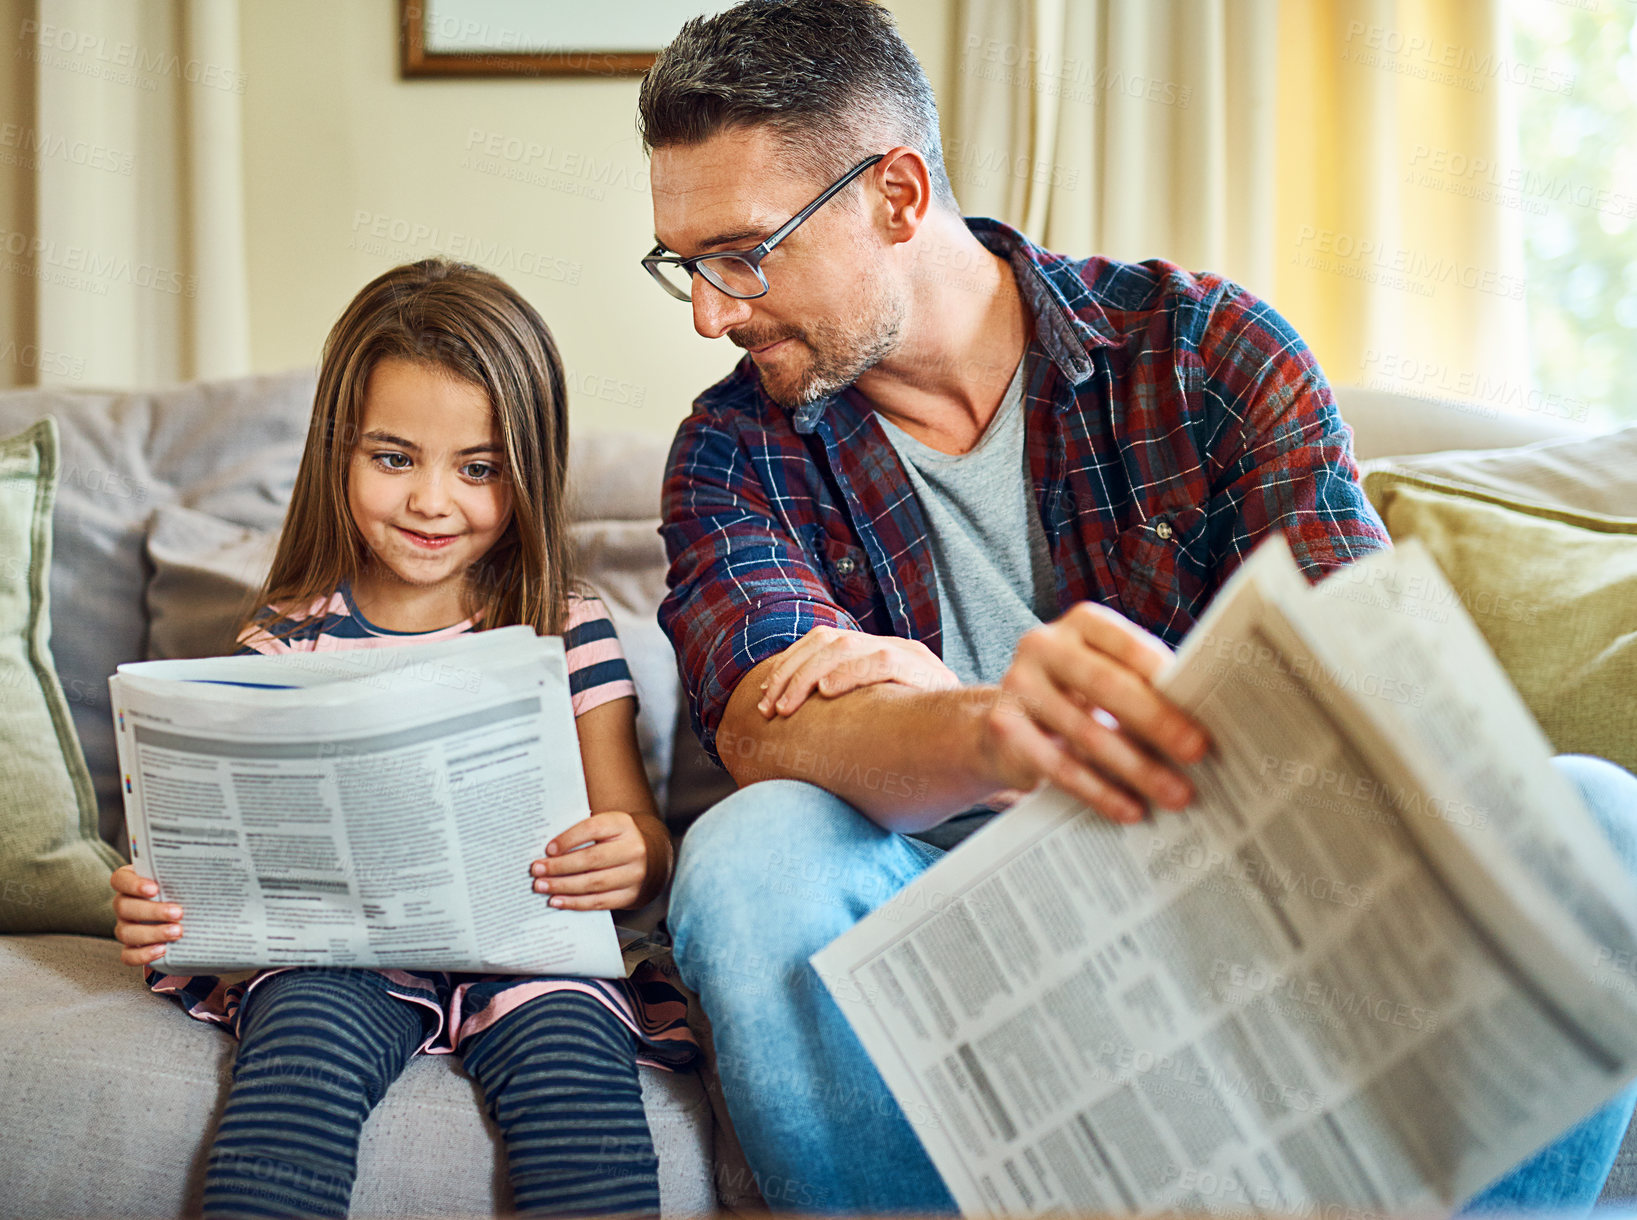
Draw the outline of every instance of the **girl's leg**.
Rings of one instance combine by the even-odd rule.
[[[364,1121],[425,1036],[419,1011],[387,994],[384,978],[370,970],[306,969],[280,973],[258,984],[247,998],[232,1086],[209,1156],[203,1193],[203,1215],[209,1220],[221,1217],[345,1217],[355,1178],[360,1134]]]
[[[620,1019],[590,995],[565,991],[536,996],[461,1044],[465,1066],[482,1088],[486,1107],[504,1135],[515,1209],[527,1215],[659,1215],[658,1169],[636,1069],[634,1036]]]

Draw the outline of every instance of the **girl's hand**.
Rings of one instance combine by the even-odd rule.
[[[551,906],[573,910],[634,910],[654,899],[670,876],[672,848],[669,833],[655,816],[614,811],[596,813],[565,831],[548,843],[545,857],[534,861],[530,868],[536,892],[551,894]]]
[[[113,872],[110,882],[116,893],[113,903],[116,920],[115,937],[124,947],[120,957],[124,964],[135,966],[150,964],[162,956],[168,943],[182,936],[182,908],[174,904],[148,900],[157,898],[159,891],[157,883],[138,874],[129,863]]]
[[[926,691],[958,688],[959,678],[921,642],[823,626],[813,628],[779,657],[765,687],[758,708],[766,718],[794,713],[815,690],[824,697],[835,697],[867,685],[891,682]]]

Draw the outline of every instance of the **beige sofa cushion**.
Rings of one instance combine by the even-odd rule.
[[[1481,450],[1466,449],[1373,460],[1363,463],[1363,472],[1392,471],[1432,477],[1516,501],[1620,517],[1637,517],[1637,425],[1607,434],[1550,439],[1519,447]]]
[[[1637,516],[1625,518],[1540,505],[1472,489],[1456,481],[1408,471],[1376,469],[1365,476],[1364,486],[1395,540],[1414,537],[1428,547],[1545,734],[1559,752],[1596,754],[1637,772],[1637,591]]]

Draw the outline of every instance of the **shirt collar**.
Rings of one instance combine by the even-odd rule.
[[[1035,334],[1047,354],[1069,383],[1076,386],[1092,378],[1094,367],[1089,350],[1114,345],[1119,341],[1103,308],[1069,260],[1041,248],[1016,229],[997,220],[968,216],[964,221],[975,237],[991,252],[1009,261],[1026,306],[1033,315]],[[800,406],[792,414],[793,427],[797,433],[811,433],[826,410],[837,401],[835,395]],[[1068,304],[1072,292],[1075,306]]]

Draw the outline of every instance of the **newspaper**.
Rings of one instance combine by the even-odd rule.
[[[966,1215],[1185,1211],[1355,1215],[1450,1211],[1585,1117],[1637,1076],[1637,984],[1618,964],[1637,961],[1637,892],[1573,788],[1549,763],[1550,749],[1432,560],[1416,544],[1368,558],[1310,588],[1277,538],[1249,558],[1178,651],[1157,685],[1212,732],[1213,752],[1189,773],[1198,794],[1188,810],[1118,827],[1053,788],[1036,789],[812,959]]]
[[[295,964],[624,977],[619,941],[609,912],[560,911],[532,888],[528,867],[552,837],[589,815],[562,641],[517,625],[438,642],[383,649],[126,664],[110,680],[134,868],[184,908],[184,936],[166,948],[168,970],[201,973]]]

